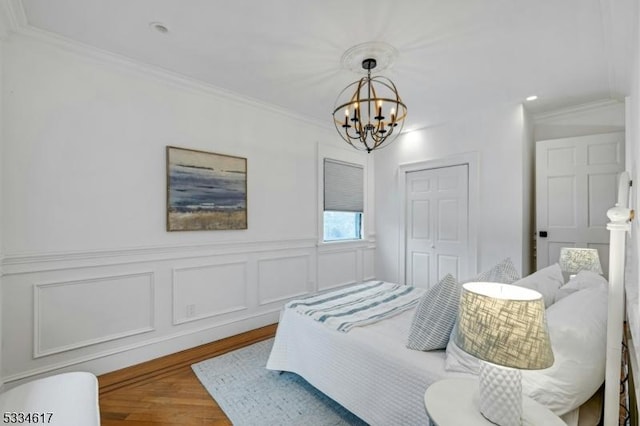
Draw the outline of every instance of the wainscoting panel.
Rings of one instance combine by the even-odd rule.
[[[40,284],[34,285],[34,358],[49,355],[151,331],[154,329],[154,272],[146,272],[135,274],[107,276],[91,279]]]
[[[173,324],[175,325],[247,309],[247,262],[237,262],[233,263],[211,264],[186,267],[174,268],[172,284],[173,292]]]
[[[353,249],[323,252],[318,254],[318,289],[323,290],[346,285],[357,283],[359,279],[358,269],[360,264],[358,260],[359,250],[355,248]]]
[[[83,370],[101,374],[275,323],[284,304],[290,299],[322,290],[359,282],[374,275],[375,244],[371,242],[350,242],[319,247],[316,238],[242,243],[122,249],[85,253],[64,253],[5,256],[0,263],[2,294],[2,335],[5,343],[2,353],[2,381],[8,387],[55,372]]]
[[[362,250],[363,256],[363,281],[372,280],[376,278],[375,265],[375,248],[368,247]]]
[[[313,284],[310,280],[310,266],[311,260],[309,255],[299,255],[297,256],[292,256],[268,258],[258,260],[258,303],[261,305],[284,301],[291,298],[303,295],[308,293]]]

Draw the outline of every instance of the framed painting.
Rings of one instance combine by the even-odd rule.
[[[228,230],[247,229],[247,162],[245,158],[176,147],[166,146],[167,188],[167,231]]]

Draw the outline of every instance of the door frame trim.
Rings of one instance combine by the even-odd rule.
[[[406,214],[407,210],[406,201],[406,185],[407,173],[462,165],[468,165],[468,239],[469,267],[468,276],[472,276],[477,273],[478,257],[478,223],[479,201],[479,152],[469,152],[460,154],[416,162],[399,164],[398,170],[399,216],[399,228],[398,233],[399,243],[398,283],[406,284]]]

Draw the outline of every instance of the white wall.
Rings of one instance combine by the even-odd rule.
[[[525,146],[530,143],[526,137],[524,112],[521,105],[495,107],[463,116],[443,125],[405,134],[387,148],[375,154],[376,229],[377,233],[376,274],[382,280],[397,281],[399,274],[398,255],[400,248],[398,243],[400,234],[399,220],[398,167],[403,164],[443,158],[474,151],[479,154],[479,199],[478,269],[482,270],[509,256],[521,272],[528,253],[523,234],[524,222],[528,221],[530,212],[524,210],[524,196],[530,189],[524,178]]]
[[[631,207],[636,211],[636,219],[631,222],[632,228],[630,238],[628,239],[627,268],[625,279],[627,310],[627,314],[636,354],[640,354],[640,284],[639,280],[640,248],[640,232],[638,220],[638,212],[640,212],[640,193],[638,187],[639,178],[638,169],[640,165],[640,30],[640,8],[636,8],[636,29],[632,51],[633,57],[633,68],[631,74],[631,92],[626,101],[627,112],[626,117],[626,169],[630,174],[633,184],[631,191]],[[638,389],[640,371],[636,370],[635,384]]]
[[[2,153],[0,214],[2,242],[2,373],[7,384],[54,371],[85,369],[98,374],[275,322],[285,300],[319,289],[356,282],[373,275],[374,244],[370,241],[318,248],[318,145],[338,139],[332,128],[318,126],[271,107],[223,94],[217,90],[106,54],[86,51],[79,47],[63,48],[35,38],[13,35],[3,45],[2,80]],[[166,184],[165,145],[172,145],[244,157],[248,159],[248,229],[239,231],[165,232]],[[325,259],[338,252],[344,256],[341,265],[332,265]]]

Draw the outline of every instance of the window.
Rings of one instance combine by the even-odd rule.
[[[324,201],[323,224],[323,241],[333,241],[362,239],[363,193],[363,166],[324,158]]]
[[[354,212],[346,212],[324,211],[324,241],[333,241],[344,240],[361,239],[362,213]]]

